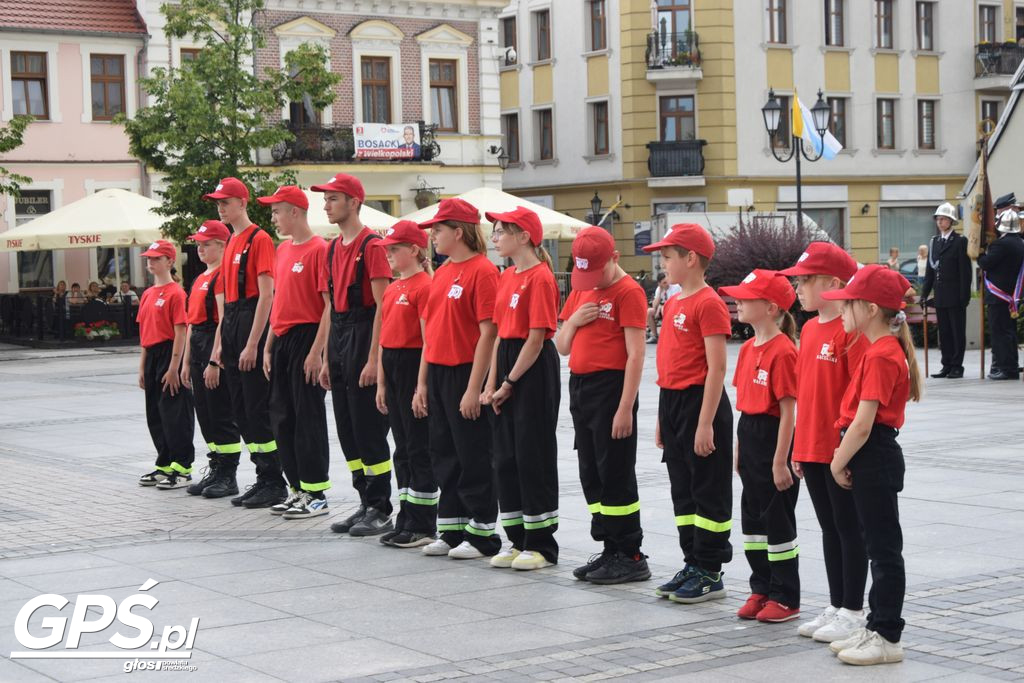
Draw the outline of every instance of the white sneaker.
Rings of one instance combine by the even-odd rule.
[[[520,555],[520,551],[513,547],[501,551],[490,559],[490,566],[497,568],[508,568],[512,566],[514,560]]]
[[[484,554],[467,541],[463,541],[462,543],[448,552],[448,557],[452,559],[462,560],[473,559],[478,559],[484,557]]]
[[[839,609],[830,604],[825,610],[813,619],[800,625],[798,629],[798,635],[805,637],[812,637],[815,631],[833,620],[835,615]]]
[[[515,570],[534,570],[552,566],[554,564],[547,560],[541,553],[532,551],[523,551],[511,562],[511,568]]]
[[[815,631],[812,637],[815,641],[828,643],[849,638],[854,632],[865,627],[866,623],[866,617],[863,610],[855,612],[841,607],[831,621]]]
[[[325,515],[329,512],[327,500],[324,498],[316,498],[311,495],[307,494],[299,501],[281,516],[285,519],[302,519]]]
[[[853,647],[842,650],[838,655],[839,660],[845,663],[853,665],[870,665],[901,662],[904,658],[902,644],[898,642],[894,643],[889,641],[876,632],[867,632],[870,634]]]
[[[429,556],[447,556],[451,550],[451,546],[442,539],[439,538],[422,548],[422,554]]]
[[[303,498],[303,492],[296,490],[291,490],[287,498],[283,501],[270,507],[269,510],[270,514],[275,515],[282,515],[298,503]]]
[[[837,654],[845,649],[851,648],[857,645],[863,640],[867,638],[871,633],[865,628],[860,628],[847,638],[834,641],[829,644],[829,648],[833,653]]]

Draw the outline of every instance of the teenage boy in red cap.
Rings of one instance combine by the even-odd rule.
[[[208,220],[189,238],[196,242],[199,258],[208,268],[193,281],[189,295],[187,315],[188,328],[181,374],[182,380],[193,392],[196,416],[204,439],[209,450],[209,464],[205,477],[187,488],[188,494],[214,498],[236,495],[238,491],[233,477],[225,474],[228,469],[233,475],[241,449],[240,435],[232,415],[230,394],[225,383],[220,382],[220,364],[211,361],[212,350],[220,344],[217,338],[218,322],[223,318],[224,292],[221,266],[225,247],[230,237],[230,229],[219,220]]]
[[[262,361],[263,370],[270,383],[270,418],[283,470],[290,486],[290,494],[286,499],[270,508],[271,513],[289,519],[302,519],[328,514],[328,505],[324,493],[329,487],[329,451],[324,390],[319,381],[323,353],[329,327],[325,304],[319,292],[318,281],[326,259],[326,240],[312,233],[307,220],[308,198],[298,186],[282,186],[271,196],[257,198],[258,203],[271,206],[272,220],[280,235],[286,238],[277,248],[275,305],[271,311],[270,326]]]
[[[157,452],[156,469],[140,478],[138,484],[165,489],[179,488],[190,483],[194,451],[194,412],[191,392],[180,384],[180,375],[186,328],[186,297],[183,289],[171,276],[176,254],[174,246],[166,240],[158,240],[140,255],[147,260],[147,269],[153,276],[155,284],[144,292],[137,315],[142,349],[139,372],[139,387],[145,391],[146,418],[151,437]]]
[[[788,310],[797,298],[789,279],[773,271],[755,269],[738,285],[719,288],[719,293],[736,299],[738,321],[752,325],[755,334],[740,349],[733,380],[740,417],[737,426],[737,469],[742,482],[741,517],[745,554],[752,571],[750,579],[751,595],[737,613],[740,618],[776,623],[799,618],[800,589],[795,508],[799,491],[799,480],[794,477],[789,465],[796,409],[796,371],[795,323]]]
[[[902,490],[905,471],[903,452],[896,439],[905,421],[906,402],[921,400],[921,381],[915,351],[903,309],[909,282],[897,272],[872,263],[857,272],[843,289],[824,292],[822,298],[843,303],[842,320],[845,331],[862,335],[869,344],[844,393],[836,426],[842,439],[830,466],[830,473],[841,488],[852,493],[871,566],[872,584],[869,595],[870,612],[864,626],[844,640],[832,640],[830,648],[842,662],[854,665],[871,665],[903,661],[901,636],[905,623],[901,615],[906,587],[902,532],[899,519],[897,494]]]
[[[797,415],[791,464],[797,476],[803,478],[822,532],[822,547],[831,602],[822,613],[799,626],[798,633],[823,643],[844,639],[864,626],[863,602],[868,562],[851,492],[836,485],[828,469],[840,440],[834,424],[839,414],[840,401],[866,347],[866,342],[857,332],[849,333],[844,330],[840,305],[825,298],[824,293],[841,289],[857,273],[857,263],[845,250],[829,242],[811,242],[795,265],[779,273],[797,279],[797,295],[804,311],[817,311],[818,315],[805,323],[801,329],[797,368]]]
[[[270,507],[282,501],[287,495],[269,419],[269,383],[260,367],[273,297],[274,245],[269,235],[250,221],[247,212],[250,191],[239,179],[229,177],[221,180],[214,192],[204,195],[204,199],[215,201],[221,220],[233,230],[233,236],[226,247],[222,268],[225,308],[219,331],[220,349],[214,348],[212,360],[223,365],[235,419],[256,468],[257,480],[244,494],[231,500],[233,505],[254,508]],[[225,462],[224,474],[228,484],[234,484],[236,463]]]
[[[662,329],[657,348],[658,384],[661,388],[655,444],[664,450],[663,460],[668,470],[677,529],[685,565],[673,578],[658,588],[656,594],[684,604],[725,597],[721,566],[731,560],[733,422],[730,402],[724,390],[726,366],[726,341],[731,334],[731,321],[727,306],[703,277],[716,248],[708,231],[696,224],[675,224],[661,241],[643,248],[647,252],[660,251],[669,283],[681,285],[681,292],[668,300],[664,307]]]
[[[635,470],[637,438],[638,389],[643,371],[647,302],[644,290],[618,266],[619,255],[610,232],[593,225],[579,232],[572,245],[573,265],[571,280],[573,289],[559,316],[563,323],[555,338],[556,350],[569,357],[570,378],[569,393],[581,482],[591,515],[591,538],[604,544],[603,552],[572,572],[576,578],[603,585],[648,580],[651,574],[641,548],[643,535],[640,522],[640,507]]]
[[[387,441],[388,421],[376,408],[376,387],[381,319],[380,304],[392,273],[380,236],[360,223],[359,212],[365,198],[365,192],[361,182],[353,176],[339,172],[327,184],[312,186],[311,190],[324,193],[325,211],[330,221],[340,227],[341,235],[329,243],[325,267],[320,271],[319,288],[330,311],[331,322],[328,345],[328,365],[320,370],[321,385],[331,390],[338,437],[352,476],[353,486],[360,496],[360,504],[356,512],[343,521],[332,524],[331,531],[359,536],[379,535],[393,530],[391,494],[391,471],[390,448]]]

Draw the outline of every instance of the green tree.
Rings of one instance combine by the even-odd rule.
[[[33,118],[29,116],[16,116],[10,121],[9,125],[0,129],[0,154],[8,152],[23,144],[23,133]],[[8,195],[19,196],[21,184],[31,182],[31,178],[11,172],[0,166],[0,195]]]
[[[333,102],[333,89],[341,77],[328,71],[326,51],[320,46],[305,44],[285,55],[285,68],[266,68],[262,74],[254,73],[255,52],[265,44],[264,31],[257,20],[264,7],[264,0],[183,0],[179,3],[162,5],[168,37],[177,38],[188,36],[203,46],[196,58],[175,69],[154,69],[150,77],[142,79],[142,86],[152,99],[152,105],[139,110],[133,119],[121,118],[129,138],[131,153],[163,176],[166,184],[159,213],[169,218],[162,228],[164,235],[180,242],[190,235],[199,221],[216,216],[214,205],[201,199],[222,177],[240,177],[258,194],[271,194],[278,185],[296,182],[292,173],[274,175],[253,167],[254,151],[293,138],[284,125],[269,123],[288,101],[307,98],[318,111]],[[271,230],[268,210],[252,201],[249,215],[259,224]]]

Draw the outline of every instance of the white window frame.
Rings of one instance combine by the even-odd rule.
[[[981,97],[979,100],[978,115],[979,113],[979,122],[984,119],[984,107],[985,103],[993,103],[997,104],[999,112],[999,117],[992,123],[997,124],[999,119],[1002,115],[1007,103],[1005,99],[998,97]]]
[[[915,135],[914,146],[915,154],[940,154],[943,152],[942,145],[942,139],[940,134],[941,100],[941,96],[916,96],[914,102]],[[924,148],[920,147],[920,127],[921,123],[920,114],[919,103],[924,101],[931,102],[933,106],[932,114],[933,136],[934,145],[932,149]]]
[[[473,42],[473,38],[445,23],[415,38],[420,45],[421,61],[421,91],[423,120],[432,124],[432,107],[430,85],[429,63],[431,59],[452,60],[456,61],[457,72],[456,93],[458,108],[456,131],[438,131],[438,136],[467,134],[470,130],[469,105],[469,76],[468,72],[469,50]]]
[[[137,111],[137,102],[136,55],[141,46],[131,43],[111,40],[107,43],[80,43],[80,50],[82,65],[82,108],[81,123],[112,124],[112,120],[94,121],[92,115],[91,84],[91,55],[95,54],[110,55],[118,55],[124,57],[125,114],[131,119]]]
[[[530,161],[531,165],[558,165],[558,154],[555,109],[554,102],[540,105],[534,105],[530,107],[531,147],[532,152]],[[552,145],[552,156],[549,160],[540,158],[541,143],[540,139],[539,112],[550,109],[552,121],[551,129]],[[520,119],[520,135],[522,138],[522,119]]]
[[[892,26],[891,31],[892,45],[886,47],[880,46],[878,27],[878,23],[877,4],[875,0],[871,0],[871,26],[872,46],[875,51],[892,52],[896,52],[900,50],[899,31],[899,0],[892,0],[891,7]]]
[[[785,40],[780,42],[772,41],[772,30],[771,21],[769,13],[769,0],[761,0],[763,29],[764,33],[764,44],[773,47],[793,45],[792,34],[792,22],[791,15],[793,8],[791,0],[783,0],[785,5],[784,14],[784,22]],[[691,16],[693,13],[693,7],[696,3],[691,3]],[[780,0],[772,0],[777,3]]]
[[[991,8],[995,12],[994,33],[992,44],[996,44],[1002,42],[1003,25],[1002,9],[1004,7],[1000,4],[992,2],[978,2],[976,7],[975,14],[976,27],[975,34],[975,43],[981,43],[981,32],[980,14],[983,7]]]
[[[336,36],[336,32],[320,22],[308,16],[303,16],[274,29],[279,41],[279,66],[283,71],[285,67],[285,58],[288,53],[307,43],[311,43],[322,47],[326,50],[327,70],[331,71],[331,41]],[[328,126],[333,125],[333,104],[329,104],[321,112],[321,125]],[[283,120],[290,119],[290,99],[286,97],[281,114]],[[185,46],[179,46],[176,55],[180,61],[180,48]],[[361,95],[359,99],[361,107]]]
[[[827,48],[849,48],[847,37],[849,34],[849,8],[847,0],[835,0],[839,2],[842,15],[842,33],[839,44],[829,44],[827,40],[828,36],[828,28],[829,16],[827,10],[827,3],[833,0],[826,0],[820,4],[824,13],[822,25],[823,35],[823,45]]]
[[[932,22],[931,34],[932,46],[929,48],[923,48],[919,43],[919,17],[917,13],[918,4],[918,0],[914,0],[913,7],[914,28],[913,33],[914,49],[919,52],[930,54],[939,52],[939,43],[938,24],[940,12],[938,0],[920,0],[931,6],[932,14],[931,18]]]
[[[584,157],[587,161],[607,160],[614,158],[614,143],[612,133],[612,105],[611,98],[605,94],[601,96],[589,97],[584,99],[587,122],[587,145]],[[607,152],[600,154],[595,152],[596,134],[596,128],[594,118],[593,105],[602,103],[606,105],[607,119],[606,123],[607,135]]]
[[[357,25],[350,34],[352,46],[352,70],[354,123],[364,123],[362,107],[362,94],[361,61],[363,57],[390,57],[390,78],[391,124],[398,125],[406,123],[403,118],[401,78],[401,60],[402,56],[400,44],[405,35],[395,25],[382,20],[368,20]],[[373,32],[376,28],[376,35],[369,36],[360,34]]]
[[[501,110],[499,114],[499,130],[503,125],[505,116],[515,115],[517,117],[518,131],[518,161],[509,161],[508,168],[521,168],[527,160],[525,158],[523,140],[524,127],[523,122],[524,117],[522,111],[518,108]],[[502,132],[501,137],[501,143],[503,150],[507,140],[506,135]],[[508,154],[507,148],[505,153]]]
[[[64,179],[46,181],[38,181],[21,184],[21,190],[51,191],[51,212],[63,206]],[[8,256],[9,268],[8,292],[19,292],[19,277],[17,251],[11,251]],[[66,280],[66,273],[64,249],[51,250],[53,254],[53,274],[55,283],[62,279]],[[8,196],[3,212],[4,219],[8,231],[16,226],[16,208],[14,198]],[[6,54],[8,45],[3,48]],[[4,233],[0,233],[1,240]],[[21,51],[20,48],[13,51]]]
[[[530,54],[531,64],[538,65],[552,63],[554,60],[554,54],[556,42],[553,32],[554,22],[554,12],[553,5],[549,4],[529,8],[530,42]],[[538,45],[537,14],[546,11],[548,14],[548,42],[549,54],[547,58],[540,59],[538,55]],[[517,42],[519,37],[517,32]]]
[[[904,138],[901,131],[900,120],[902,113],[902,100],[898,95],[886,93],[875,95],[872,101],[873,127],[873,135],[872,146],[873,152],[877,155],[903,154],[906,148],[903,146]],[[879,147],[878,140],[880,121],[878,115],[878,104],[879,100],[893,100],[893,145],[892,149]],[[916,103],[915,105],[915,119],[916,117]]]
[[[843,143],[843,149],[840,153],[848,152],[852,153],[856,151],[853,146],[854,138],[854,131],[852,126],[851,117],[853,97],[853,92],[827,92],[822,95],[828,105],[830,99],[840,99],[845,101],[845,111],[846,139]]]
[[[593,45],[593,41],[591,21],[591,0],[586,0],[582,3],[583,13],[584,41],[584,54],[589,55],[597,55],[609,53],[611,41],[610,16],[609,11],[611,3],[610,0],[605,0],[605,15],[604,20],[605,42],[605,47],[596,49]]]
[[[35,119],[33,123],[63,123],[60,105],[58,42],[51,37],[33,36],[28,34],[22,35],[14,35],[7,33],[0,44],[0,75],[2,75],[3,105],[0,111],[0,120],[7,121],[13,119],[13,92],[11,74],[11,52],[42,52],[47,54],[47,91],[49,119]],[[23,189],[48,189],[26,187]],[[91,103],[88,111],[91,119]]]

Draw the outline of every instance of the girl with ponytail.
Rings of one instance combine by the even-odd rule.
[[[832,642],[830,647],[844,663],[863,665],[897,662],[903,659],[901,638],[904,622],[901,615],[905,591],[905,572],[902,554],[903,539],[899,519],[897,493],[902,490],[905,468],[903,454],[896,438],[904,423],[907,400],[920,400],[920,377],[904,314],[904,295],[911,286],[903,276],[880,265],[869,265],[856,272],[845,289],[822,293],[823,299],[843,302],[842,319],[845,331],[861,333],[869,344],[841,402],[839,421],[841,440],[830,467],[838,486],[851,490],[870,562],[873,579],[869,595],[870,612],[865,627],[845,640]]]
[[[799,478],[795,476],[790,463],[796,412],[797,379],[796,375],[797,353],[794,341],[795,323],[788,311],[795,301],[796,294],[788,279],[775,271],[757,269],[749,274],[738,286],[719,288],[720,294],[736,298],[738,320],[753,326],[755,336],[744,343],[739,352],[733,383],[736,388],[736,407],[741,414],[737,426],[737,469],[742,482],[741,521],[745,554],[751,569],[750,584],[751,594],[737,614],[740,618],[775,623],[796,619],[800,613],[800,589],[795,508],[799,492]]]
[[[502,526],[512,546],[491,558],[492,567],[534,570],[557,563],[558,545],[553,536],[558,527],[558,489],[556,429],[560,399],[560,363],[552,339],[557,329],[559,297],[550,259],[540,245],[544,233],[537,214],[521,206],[507,213],[485,213],[494,226],[491,238],[500,257],[512,259],[514,265],[502,272],[495,301],[494,320],[497,325],[497,338],[493,347],[490,371],[482,402],[491,406],[495,414],[493,438],[495,477]]]

